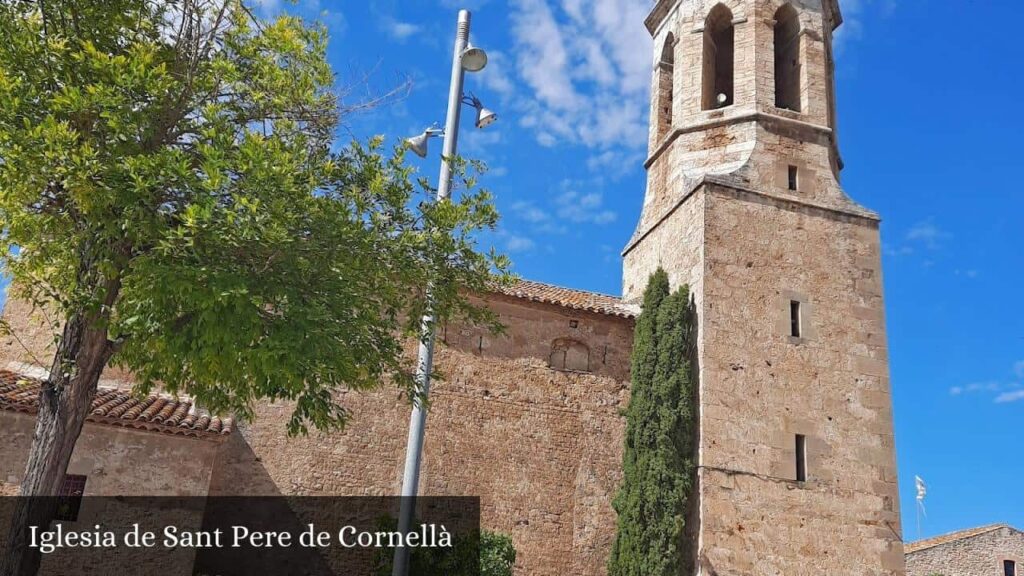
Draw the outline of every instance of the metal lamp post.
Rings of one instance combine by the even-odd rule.
[[[463,96],[464,72],[480,72],[487,64],[486,52],[469,44],[470,11],[460,10],[454,49],[446,123],[443,132],[435,128],[427,129],[423,134],[406,140],[406,146],[420,157],[426,157],[428,138],[444,135],[444,142],[436,202],[441,202],[449,199],[452,181],[452,161],[456,154],[462,102],[477,109],[477,128],[483,128],[496,120],[497,115],[484,107],[475,96]],[[416,371],[417,396],[413,401],[403,479],[398,529],[403,535],[409,533],[414,517],[426,418],[424,402],[428,395],[432,368],[435,331],[431,289],[427,287],[427,308],[420,325],[421,334]],[[409,564],[409,549],[401,545],[395,549],[392,576],[407,576]]]

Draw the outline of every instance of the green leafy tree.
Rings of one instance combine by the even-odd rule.
[[[627,424],[623,462],[625,480],[613,504],[618,514],[617,534],[609,562],[609,576],[679,576],[687,567],[689,550],[684,537],[685,514],[695,472],[694,396],[690,371],[691,329],[688,288],[684,287],[670,294],[667,274],[660,269],[651,276],[644,294],[642,312],[637,319],[631,363],[631,397],[626,413]]]
[[[458,200],[434,205],[397,150],[386,154],[379,139],[342,148],[334,140],[342,111],[326,56],[327,30],[291,17],[261,21],[239,0],[54,0],[0,2],[0,261],[13,279],[13,294],[44,308],[53,320],[55,352],[41,394],[35,433],[21,494],[51,495],[57,492],[105,365],[115,363],[135,373],[140,393],[159,385],[170,392],[186,392],[210,410],[250,418],[259,398],[294,402],[289,433],[341,427],[349,416],[335,394],[340,388],[369,389],[386,380],[413,390],[402,347],[426,306],[423,287],[432,282],[436,319],[461,316],[496,328],[496,319],[464,298],[506,273],[506,259],[477,251],[474,232],[494,226],[498,217],[488,196],[457,162],[457,183],[467,188]],[[39,554],[24,554],[28,523],[45,525],[52,511],[27,502],[17,512],[1,574],[34,574]]]
[[[409,559],[409,573],[418,576],[512,576],[516,557],[516,552],[510,536],[486,530],[481,530],[470,535],[456,534],[451,549],[419,547],[411,549]],[[392,574],[394,553],[392,549],[385,548],[378,551],[374,558],[376,576],[388,576]],[[380,522],[379,527],[385,531],[394,531],[398,522],[389,517]]]
[[[512,576],[517,554],[510,536],[485,530],[481,532],[480,551],[480,558],[481,576]]]

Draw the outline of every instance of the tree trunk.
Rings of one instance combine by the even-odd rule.
[[[56,496],[63,481],[70,459],[95,395],[99,378],[112,352],[105,328],[97,328],[98,323],[81,314],[75,314],[67,322],[50,370],[49,378],[43,383],[40,394],[38,415],[28,462],[21,486],[21,495],[16,504],[7,541],[6,555],[0,562],[0,576],[35,576],[42,558],[39,550],[28,548],[29,526],[38,526],[42,529],[48,529],[56,510],[54,498],[38,498]]]

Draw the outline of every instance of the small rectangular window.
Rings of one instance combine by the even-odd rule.
[[[61,521],[70,521],[72,522],[77,520],[82,498],[84,494],[87,478],[85,475],[66,475],[57,495],[57,511],[54,519]]]
[[[1004,560],[1004,576],[1017,576],[1016,566],[1016,562],[1011,560]]]
[[[805,482],[807,478],[806,451],[806,436],[798,434],[795,439],[796,459],[796,480],[800,482]]]
[[[791,327],[791,336],[797,338],[803,337],[802,336],[801,302],[794,300],[790,301]]]
[[[788,186],[789,190],[794,191],[798,191],[798,167],[791,165],[788,168]]]

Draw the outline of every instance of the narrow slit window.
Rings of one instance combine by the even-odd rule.
[[[1004,576],[1017,576],[1016,562],[1012,560],[1004,560]]]
[[[791,165],[788,168],[788,189],[792,191],[798,191],[798,167]]]
[[[798,434],[795,439],[796,459],[796,480],[800,482],[805,482],[807,478],[806,445],[806,436]]]
[[[797,338],[802,338],[802,317],[801,302],[794,300],[790,301],[790,312],[791,336]]]

